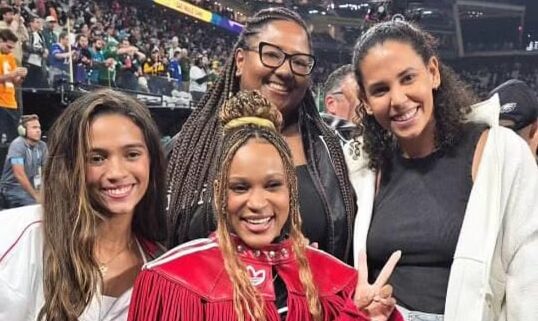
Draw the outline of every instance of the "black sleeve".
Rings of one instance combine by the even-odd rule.
[[[195,82],[199,84],[203,84],[204,82],[208,81],[209,76],[207,73],[206,75],[202,77],[195,80]]]

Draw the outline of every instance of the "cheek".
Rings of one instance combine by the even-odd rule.
[[[101,175],[101,170],[97,167],[91,166],[87,166],[86,171],[86,184],[90,187],[97,185],[99,178]]]

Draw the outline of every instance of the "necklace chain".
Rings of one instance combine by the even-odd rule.
[[[105,276],[108,271],[108,265],[116,259],[121,254],[127,250],[130,250],[133,242],[132,238],[126,245],[125,247],[124,247],[105,262],[101,262],[99,259],[99,270],[104,278],[104,276]]]

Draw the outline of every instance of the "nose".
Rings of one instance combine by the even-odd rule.
[[[276,68],[275,72],[280,76],[282,77],[286,77],[290,78],[293,77],[293,73],[291,69],[291,61],[289,57],[286,57],[284,61],[280,67]]]
[[[247,206],[250,210],[254,212],[258,212],[262,210],[268,204],[267,199],[265,195],[265,191],[262,189],[257,188],[252,190],[247,201]]]
[[[409,99],[408,98],[405,91],[403,87],[399,86],[395,86],[390,90],[391,107],[399,107],[404,106],[405,102]]]
[[[127,172],[124,162],[119,158],[118,157],[114,157],[109,159],[108,165],[106,171],[106,178],[111,181],[116,181],[121,179],[125,177]]]

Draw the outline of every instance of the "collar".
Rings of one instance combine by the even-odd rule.
[[[246,245],[236,234],[230,234],[233,243],[234,243],[237,254],[245,261],[255,261],[272,265],[276,265],[293,260],[293,243],[289,238],[276,243],[270,244],[259,249],[253,249]],[[217,237],[216,233],[212,233],[211,237],[217,241]]]

